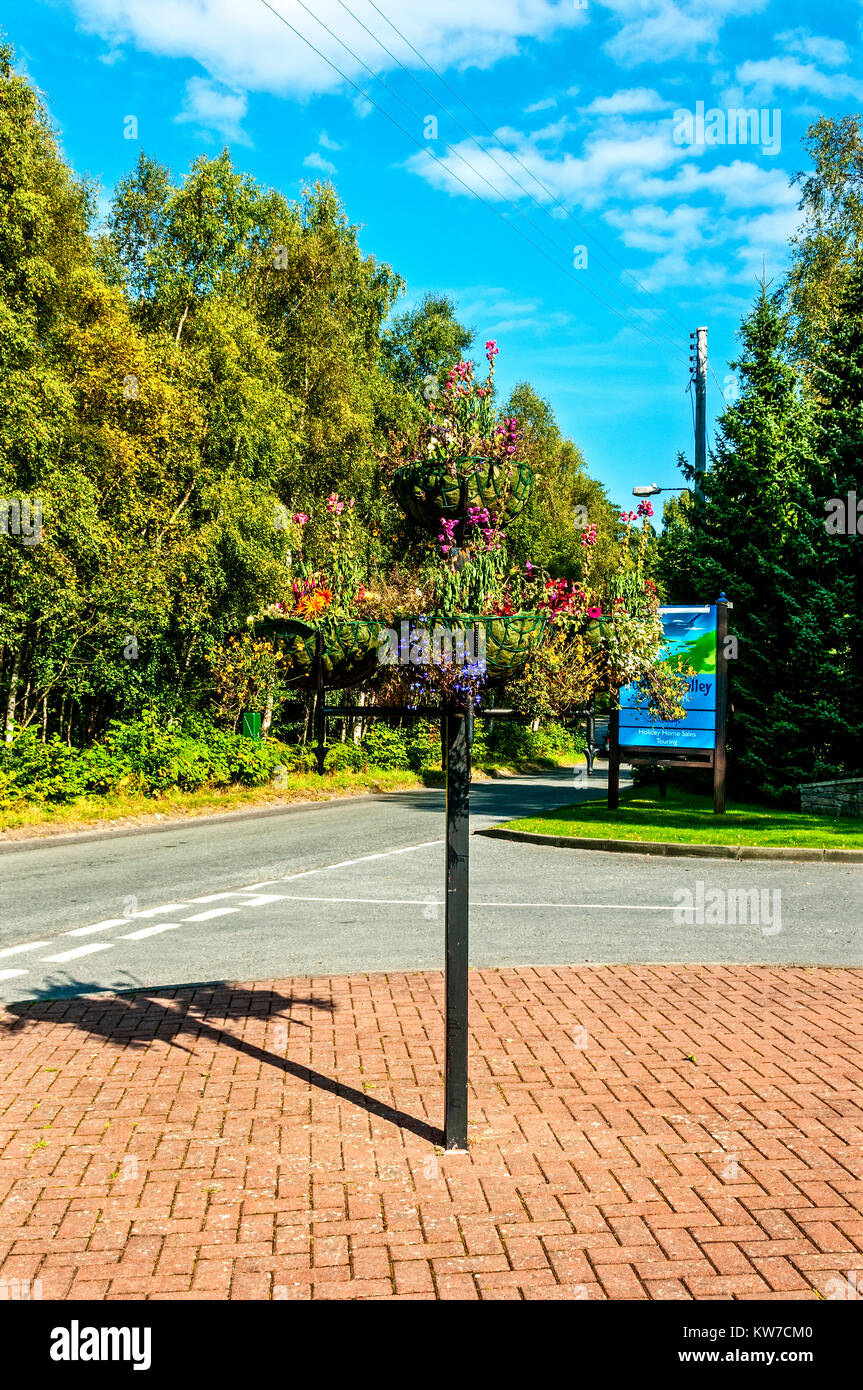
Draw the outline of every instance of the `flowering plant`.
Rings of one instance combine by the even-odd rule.
[[[365,577],[360,564],[360,541],[356,522],[354,498],[344,499],[336,492],[331,492],[322,509],[295,512],[291,519],[295,534],[290,560],[293,577],[288,586],[285,596],[248,620],[251,625],[262,618],[299,618],[310,623],[321,617],[356,616],[372,598],[364,582]]]
[[[420,431],[415,450],[417,456],[433,461],[442,461],[450,475],[455,476],[461,461],[480,457],[497,462],[515,461],[523,436],[517,417],[499,417],[493,405],[494,387],[494,361],[499,351],[495,340],[488,340],[485,347],[488,370],[484,383],[480,384],[475,377],[473,363],[461,360],[451,367],[441,390],[435,390],[427,403],[428,419]]]

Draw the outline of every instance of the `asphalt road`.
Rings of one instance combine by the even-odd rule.
[[[207,818],[145,833],[110,832],[69,842],[5,847],[0,860],[0,997],[5,1002],[97,990],[391,970],[443,967],[443,793],[418,791],[256,814]],[[863,868],[854,865],[657,858],[549,848],[474,837],[471,850],[471,963],[476,966],[626,962],[778,963],[863,966]],[[605,791],[599,773],[586,793],[577,790],[571,770],[473,785],[471,799],[473,829]],[[740,924],[740,892],[748,894],[747,922]]]

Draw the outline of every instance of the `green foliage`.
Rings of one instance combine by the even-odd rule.
[[[818,373],[822,351],[841,321],[841,303],[855,266],[863,250],[863,119],[859,114],[834,118],[822,117],[809,128],[803,142],[809,161],[807,169],[794,178],[801,190],[802,224],[792,240],[792,260],[786,290],[793,317],[793,343],[805,374],[817,392],[820,388]]]
[[[836,592],[824,526],[825,479],[819,481],[814,412],[789,357],[788,324],[777,297],[764,287],[740,331],[739,399],[722,414],[713,462],[704,480],[705,502],[666,511],[667,528],[659,543],[659,575],[670,601],[713,601],[722,590],[734,604],[730,625],[740,651],[729,667],[734,710],[729,739],[731,783],[779,799],[794,798],[798,782],[827,774],[842,763],[839,691],[843,669],[829,631],[835,611]]]
[[[529,383],[523,382],[514,387],[503,413],[517,416],[525,434],[520,455],[533,469],[536,480],[526,507],[507,530],[511,558],[522,567],[527,560],[552,573],[574,581],[582,577],[583,550],[580,539],[590,524],[598,527],[598,540],[593,557],[593,580],[600,589],[617,564],[618,513],[605,494],[603,486],[588,475],[584,458],[577,446],[562,435],[549,402],[539,396]]]
[[[244,632],[246,617],[284,599],[305,564],[290,515],[323,516],[331,492],[356,501],[337,538],[328,530],[315,563],[340,566],[334,612],[353,604],[355,585],[374,575],[378,607],[410,612],[433,588],[431,570],[440,558],[435,541],[408,530],[391,496],[383,462],[392,460],[394,435],[416,433],[430,377],[444,396],[453,361],[463,356],[474,338],[447,297],[430,293],[409,313],[393,314],[405,284],[393,269],[366,253],[331,184],[318,183],[293,202],[233,167],[229,152],[195,159],[182,178],[143,153],[116,186],[104,233],[91,233],[95,199],[63,161],[40,98],[0,49],[0,181],[5,211],[0,233],[0,496],[41,505],[42,543],[18,535],[0,536],[0,734],[17,745],[36,728],[60,770],[44,773],[52,787],[75,779],[63,747],[106,746],[122,720],[136,727],[149,709],[170,723],[198,710],[233,722],[246,700],[225,700],[225,672],[212,657]],[[534,494],[513,531],[511,561],[521,573],[526,559],[575,579],[584,565],[576,506],[600,529],[595,577],[601,581],[616,534],[614,512],[574,445],[562,437],[548,404],[522,384],[503,411],[522,417],[520,447],[538,475]],[[472,559],[449,601],[472,610],[500,588],[499,556]],[[172,748],[140,773],[145,779],[198,778],[197,752]],[[508,454],[512,444],[494,431],[493,387],[470,406],[491,431],[490,447]],[[278,720],[279,681],[268,680],[256,703]]]
[[[154,795],[175,789],[190,791],[203,787],[256,786],[270,782],[277,766],[296,767],[301,761],[294,750],[273,740],[256,742],[215,727],[204,720],[190,720],[179,726],[167,726],[154,711],[147,711],[141,719],[127,723],[113,722],[102,739],[83,749],[71,747],[54,735],[43,743],[34,730],[23,732],[12,745],[0,747],[0,809],[10,809],[23,804],[53,805],[71,802],[78,796],[126,791]]]

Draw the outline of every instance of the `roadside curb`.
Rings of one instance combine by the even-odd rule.
[[[737,861],[746,860],[788,860],[863,864],[863,850],[804,847],[797,848],[622,840],[550,835],[492,827],[472,832],[477,835],[556,848],[639,854],[668,857],[720,858]]]
[[[265,818],[293,812],[323,809],[337,803],[368,801],[406,791],[413,792],[440,789],[420,787],[409,787],[390,792],[366,792],[349,795],[337,795],[311,800],[297,800],[278,805],[254,806],[226,811],[206,811],[182,817],[175,817],[129,825],[112,825],[102,822],[89,829],[53,834],[27,836],[16,840],[0,838],[0,854],[64,844],[158,833],[257,818]]]

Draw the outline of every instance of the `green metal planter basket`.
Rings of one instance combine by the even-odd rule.
[[[464,661],[473,661],[477,653],[476,639],[469,629],[482,629],[484,636],[484,654],[487,678],[490,684],[496,684],[515,674],[524,664],[539,643],[546,625],[546,615],[531,613],[519,613],[503,616],[461,614],[457,615],[425,615],[408,619],[413,630],[424,629],[432,635],[432,647],[434,631],[442,629],[450,635],[451,646],[462,652]]]
[[[345,689],[367,681],[378,665],[382,626],[376,621],[326,618],[313,625],[298,619],[263,619],[255,625],[255,634],[272,642],[287,661],[286,685],[311,692],[316,689],[315,659],[317,634],[321,633],[323,684],[325,689]]]
[[[443,463],[418,461],[398,468],[393,479],[393,490],[398,501],[410,519],[428,529],[437,529],[442,518],[464,520],[469,506],[485,508],[494,514],[500,525],[506,525],[514,519],[525,505],[533,485],[533,473],[527,465],[520,463],[499,463],[480,458],[457,460],[458,475],[451,476]]]
[[[565,614],[559,616],[557,620],[565,626],[572,636],[583,635],[589,646],[598,647],[604,638],[604,629],[609,626],[611,619],[605,616],[597,618],[574,617]]]

